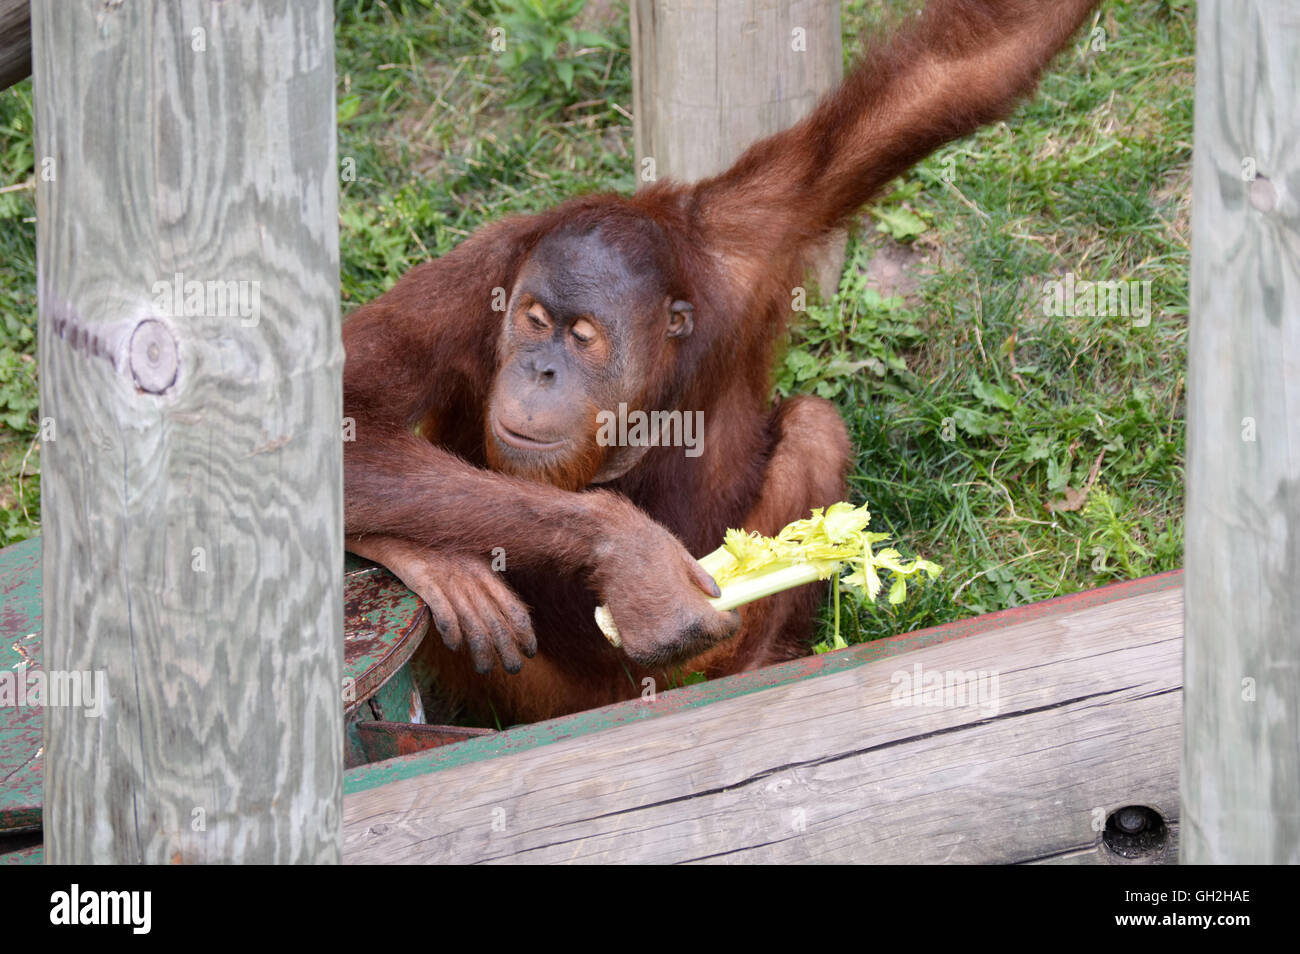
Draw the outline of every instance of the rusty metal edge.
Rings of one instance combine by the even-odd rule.
[[[698,707],[804,679],[845,671],[877,660],[933,645],[1048,616],[1074,613],[1125,598],[1177,588],[1182,585],[1182,569],[1062,596],[1041,602],[982,615],[797,660],[712,681],[658,693],[654,701],[631,700],[530,725],[512,727],[492,735],[359,767],[344,773],[344,796],[404,779],[542,746],[550,743]]]
[[[367,701],[404,665],[410,660],[427,634],[431,617],[427,606],[421,603],[421,608],[415,619],[380,662],[365,672],[354,688],[357,702],[345,707],[344,714],[345,719],[349,718]]]
[[[367,763],[398,756],[381,754],[386,751],[392,752],[407,748],[401,755],[413,754],[439,747],[458,743],[467,739],[495,734],[494,729],[385,721],[361,721],[356,726]]]
[[[8,809],[0,810],[0,835],[7,835],[30,828],[39,828],[42,823],[42,810],[40,806],[22,806]]]

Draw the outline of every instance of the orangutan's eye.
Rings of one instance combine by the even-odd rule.
[[[548,317],[540,305],[534,305],[527,310],[527,315],[532,326],[540,330],[548,330],[551,326]]]

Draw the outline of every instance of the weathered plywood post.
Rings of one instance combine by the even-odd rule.
[[[688,183],[723,171],[754,141],[789,127],[809,112],[821,96],[837,85],[844,74],[839,0],[631,0],[634,137],[638,185],[663,176]],[[816,270],[818,282],[827,296],[834,292],[843,263],[845,236],[841,231],[831,238]]]
[[[1186,629],[1182,860],[1186,862],[1300,863],[1300,109],[1300,13],[1291,0],[1261,0],[1253,5],[1203,0],[1198,9],[1193,195],[1186,550]]]
[[[202,0],[133,0],[129,3],[37,0],[33,3],[41,379],[44,654],[46,670],[84,692],[80,706],[46,705],[45,847],[49,862],[335,862],[341,858],[342,654],[341,366],[332,6],[312,0],[233,4]]]

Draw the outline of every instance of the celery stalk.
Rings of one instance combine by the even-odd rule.
[[[933,578],[942,570],[937,564],[918,558],[906,564],[896,549],[873,550],[873,544],[882,543],[888,535],[866,530],[871,516],[865,505],[858,507],[844,501],[812,511],[811,517],[788,524],[775,538],[735,529],[727,530],[725,544],[697,561],[717,581],[722,595],[709,601],[716,609],[724,612],[791,588],[830,578],[834,578],[835,626],[831,649],[847,645],[840,634],[839,596],[840,582],[862,593],[872,603],[882,586],[878,571],[885,570],[893,575],[889,598],[891,605],[906,598],[906,579],[924,573]],[[596,624],[614,646],[621,646],[618,630],[607,607],[597,607]],[[839,574],[849,571],[842,581]]]
[[[736,557],[731,554],[724,545],[696,561],[712,576],[716,577],[724,571],[738,564]]]
[[[761,571],[736,577],[721,587],[721,596],[709,600],[710,604],[720,611],[725,612],[767,596],[798,586],[815,582],[837,572],[841,564],[835,563],[805,563],[767,568]]]

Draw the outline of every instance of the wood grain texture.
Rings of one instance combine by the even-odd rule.
[[[31,73],[31,49],[29,0],[0,0],[0,91],[26,78]]]
[[[752,142],[790,127],[810,111],[820,97],[838,84],[843,76],[840,6],[837,0],[631,0],[634,142],[639,186],[645,158],[653,158],[656,177],[691,182],[724,171]],[[843,265],[846,234],[839,230],[828,242],[815,270],[818,282],[828,295],[835,290]],[[792,31],[803,30],[799,50]]]
[[[341,373],[332,5],[305,0],[237,4],[190,0],[135,0],[129,3],[38,0],[33,5],[36,123],[41,415],[52,429],[42,449],[45,669],[105,673],[109,703],[99,719],[72,707],[46,709],[45,833],[50,862],[325,862],[338,860],[343,741],[340,702],[342,647]],[[184,300],[187,282],[201,283],[192,308]]]
[[[344,797],[345,860],[352,862],[863,862],[884,863],[1105,862],[1117,859],[1099,844],[1098,821],[1124,805],[1147,805],[1161,813],[1177,837],[1182,602],[1180,590],[1169,589],[1126,598],[1080,612],[1062,612],[826,675],[511,755],[391,783]],[[954,697],[937,706],[900,704],[893,695],[920,668],[920,674],[997,673],[997,689],[974,703]]]
[[[1267,0],[1250,4],[1203,0],[1198,7],[1189,350],[1186,560],[1187,602],[1186,698],[1183,803],[1187,823],[1183,860],[1192,863],[1300,863],[1300,105],[1300,10],[1292,0]]]

